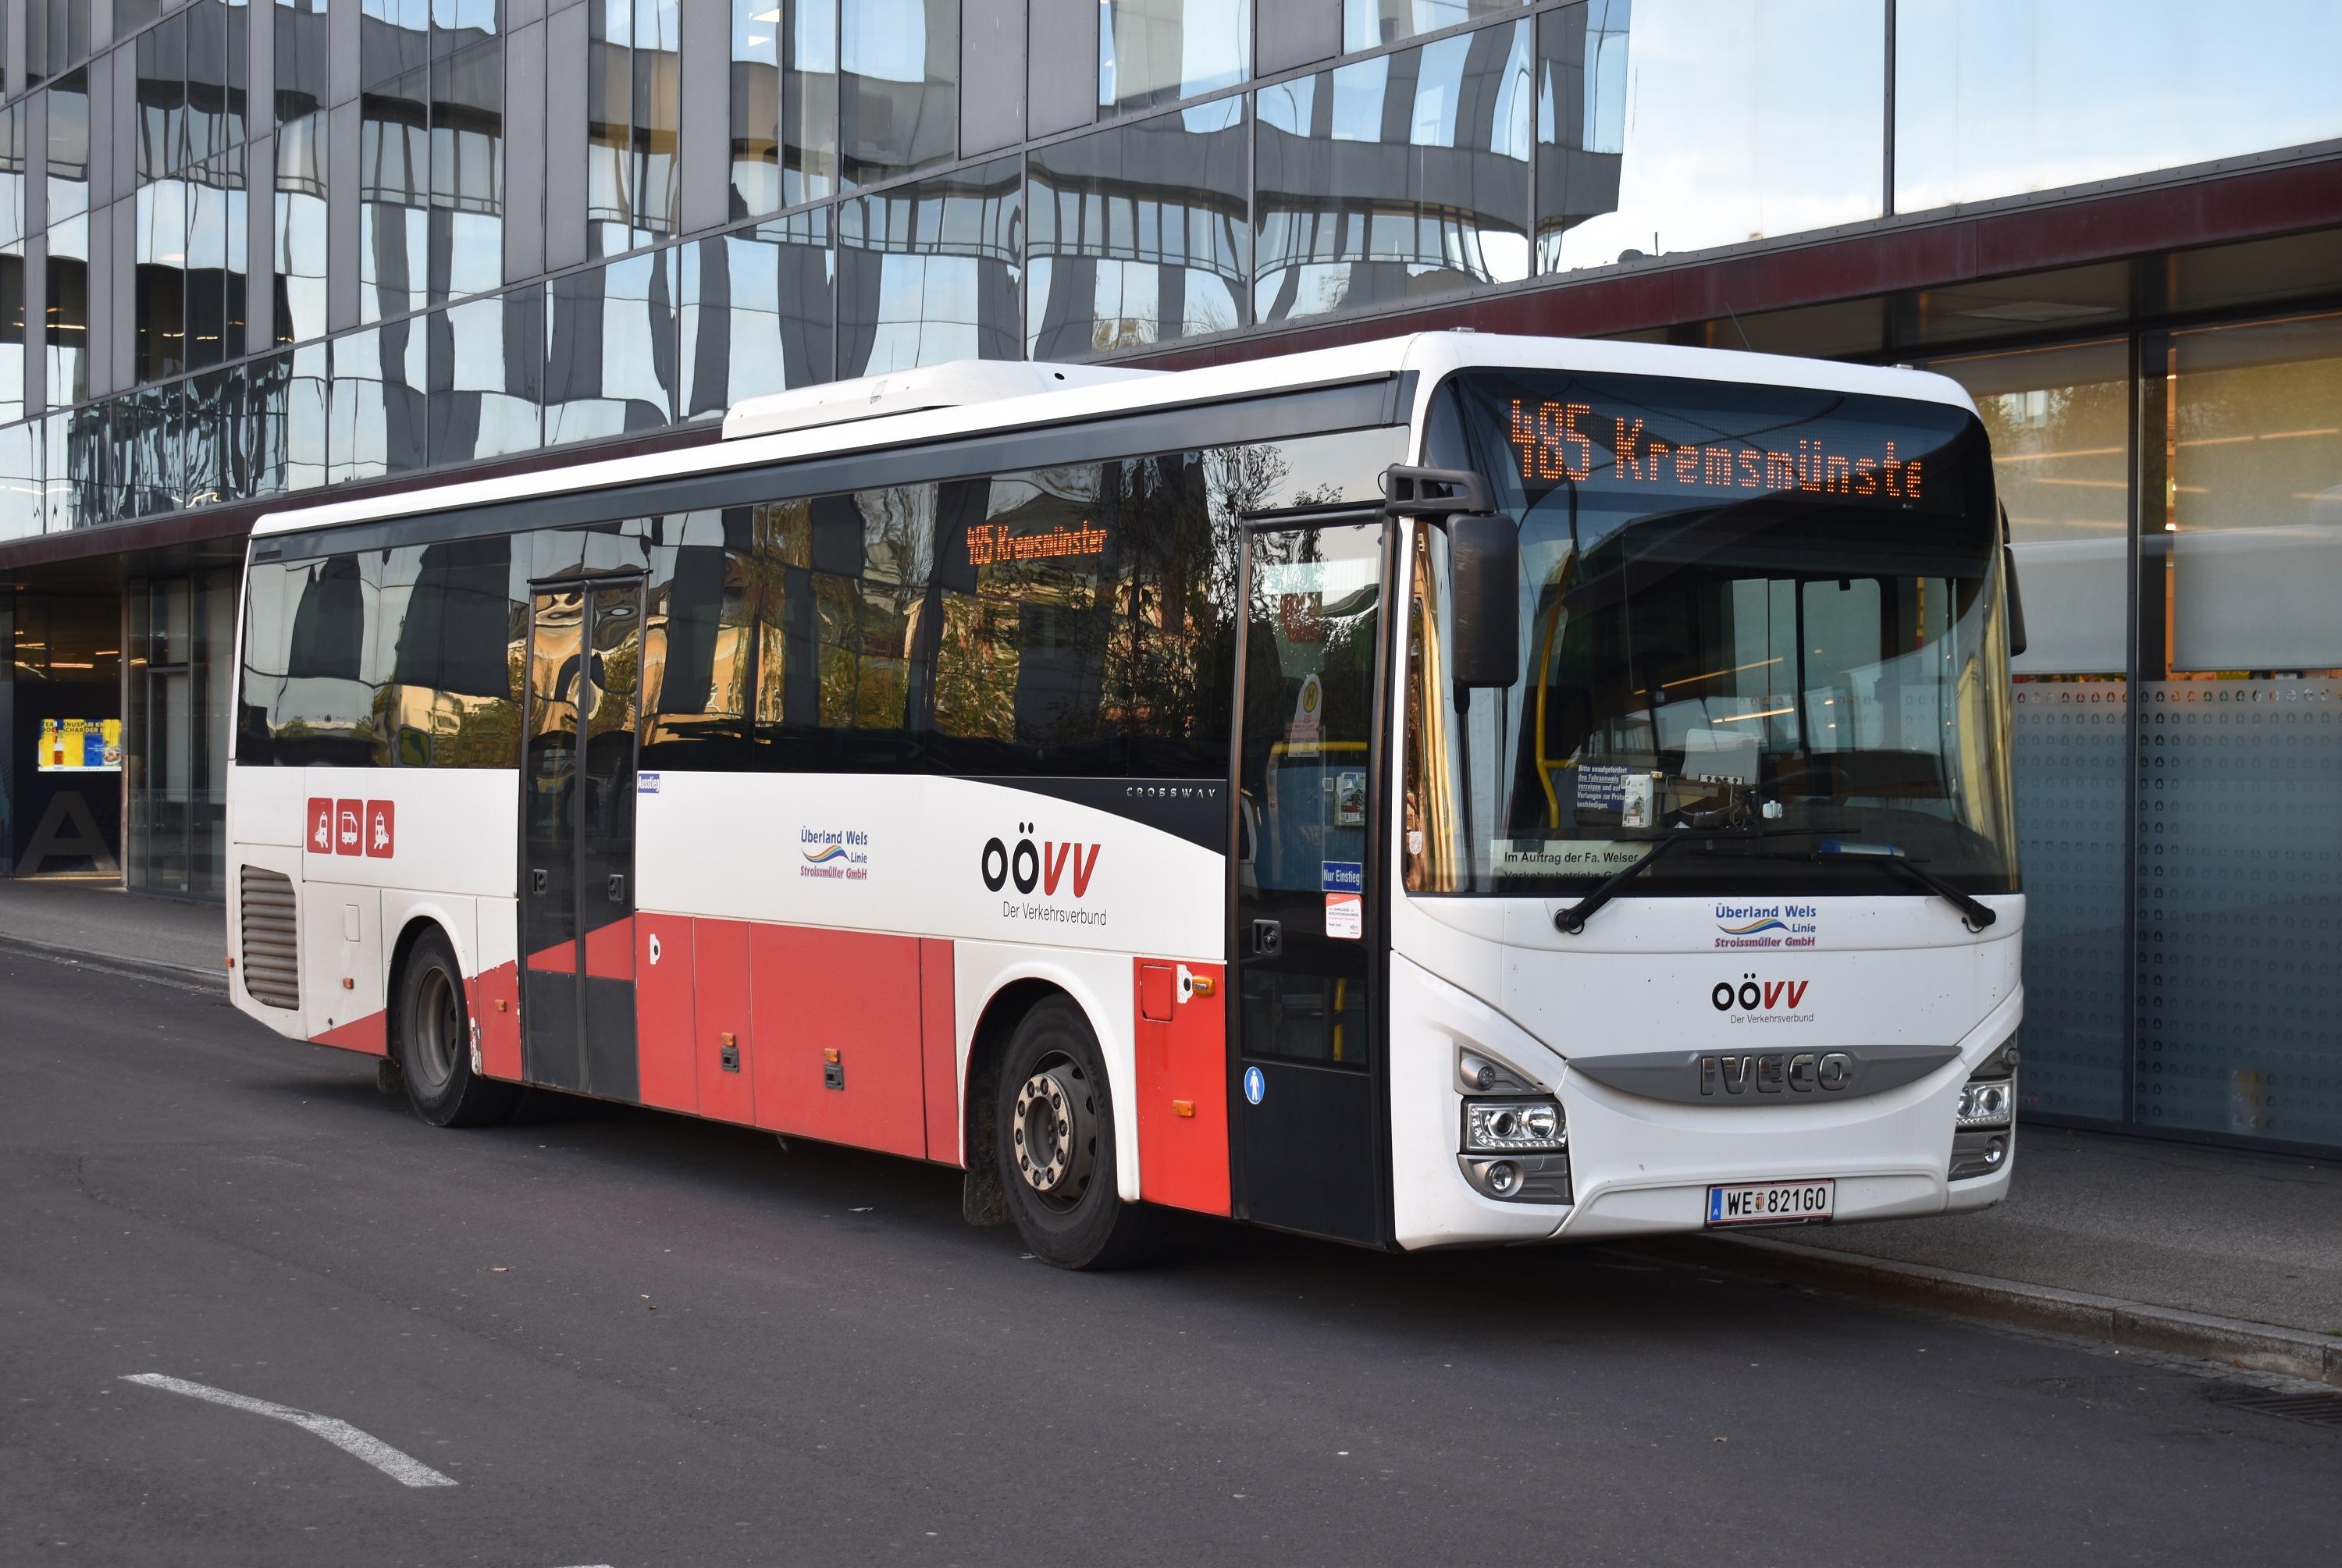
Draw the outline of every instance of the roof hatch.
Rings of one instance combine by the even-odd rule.
[[[965,405],[1117,383],[1167,373],[1124,367],[1030,362],[962,360],[802,388],[744,400],[728,412],[722,429],[726,439],[762,435],[933,409]]]

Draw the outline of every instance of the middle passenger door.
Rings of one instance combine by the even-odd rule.
[[[1372,1244],[1386,1240],[1390,1230],[1381,1005],[1385,941],[1375,847],[1384,822],[1379,785],[1387,531],[1384,523],[1346,520],[1255,527],[1246,531],[1236,777],[1239,798],[1231,953],[1237,979],[1232,1009],[1237,1048],[1231,1055],[1232,1147],[1237,1215],[1271,1225]]]

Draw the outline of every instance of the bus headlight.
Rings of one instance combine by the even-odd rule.
[[[2013,1078],[1972,1081],[1964,1085],[1955,1124],[1961,1129],[2004,1127],[2011,1124],[2013,1113]]]
[[[1466,1154],[1491,1154],[1555,1151],[1566,1144],[1566,1130],[1560,1106],[1554,1100],[1473,1100],[1465,1101],[1464,1149]]]

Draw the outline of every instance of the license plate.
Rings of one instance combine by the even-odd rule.
[[[1709,1187],[1706,1224],[1711,1228],[1747,1224],[1789,1223],[1829,1220],[1835,1213],[1835,1183],[1831,1179],[1791,1183],[1746,1183]]]

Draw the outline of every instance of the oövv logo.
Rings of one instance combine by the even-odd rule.
[[[1778,1010],[1792,1014],[1799,1007],[1809,985],[1810,981],[1758,980],[1756,974],[1748,972],[1736,984],[1729,980],[1717,982],[1710,992],[1711,1005],[1720,1013],[1738,1012],[1748,1014],[1771,1014]]]
[[[981,875],[987,889],[997,894],[1012,882],[1019,894],[1029,894],[1038,887],[1045,896],[1055,896],[1064,885],[1077,901],[1086,895],[1102,853],[1102,844],[1034,840],[1034,824],[1018,824],[1019,836],[1013,848],[997,836],[987,840],[981,852]]]

